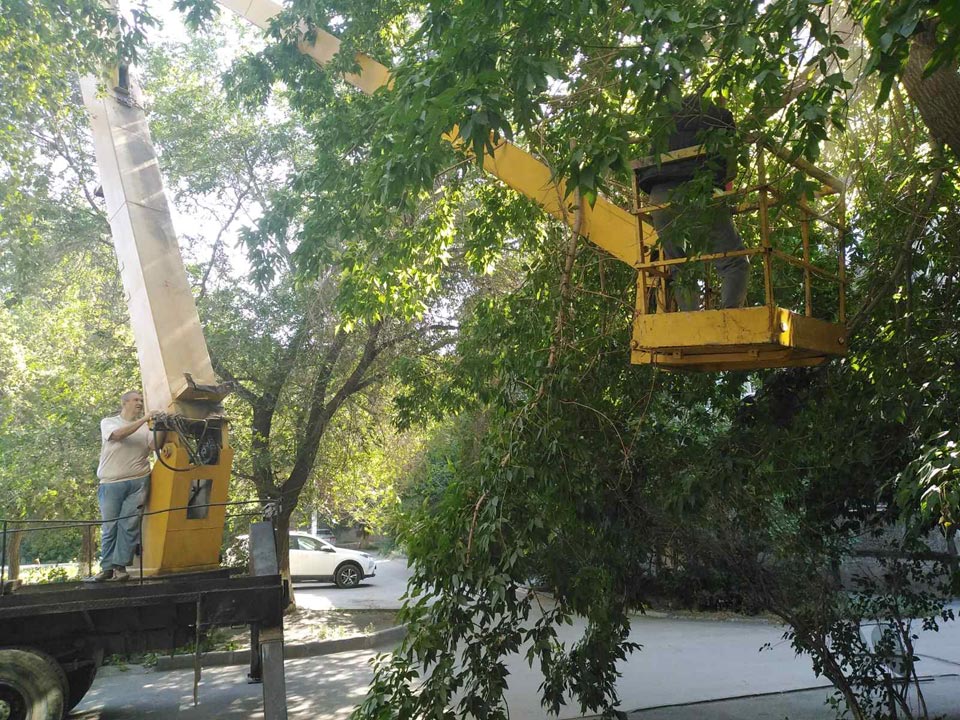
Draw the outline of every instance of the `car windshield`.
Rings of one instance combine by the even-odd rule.
[[[320,551],[325,549],[331,547],[329,544],[319,539],[300,535],[302,536],[296,536],[300,550],[307,550]]]

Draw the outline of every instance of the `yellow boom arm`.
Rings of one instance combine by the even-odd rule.
[[[484,154],[483,168],[521,194],[536,201],[550,214],[573,227],[576,214],[574,205],[566,196],[565,182],[554,178],[549,168],[529,153],[507,141],[499,141],[492,155]],[[584,207],[579,234],[625,263],[635,266],[640,260],[638,223],[630,213],[601,196],[592,207]],[[358,52],[355,58],[361,72],[344,75],[346,80],[367,94],[371,94],[379,88],[391,85],[390,70],[368,56]],[[271,0],[217,0],[220,4],[262,28],[266,28],[272,20],[283,8]],[[318,28],[314,42],[301,41],[299,49],[321,66],[329,63],[339,50],[340,42],[336,37]],[[643,236],[646,243],[655,243],[656,235],[652,227],[645,225]],[[457,144],[457,133],[455,128],[444,137],[452,143]]]
[[[119,73],[104,84],[92,75],[81,79],[82,98],[88,111],[109,223],[128,303],[130,321],[139,357],[147,409],[198,421],[205,434],[215,434],[219,450],[215,460],[197,464],[189,455],[180,435],[169,433],[164,456],[153,468],[142,538],[142,566],[147,576],[218,568],[232,456],[219,390],[177,241],[157,159],[139,92],[134,83]]]

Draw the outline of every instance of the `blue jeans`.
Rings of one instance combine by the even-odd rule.
[[[139,534],[140,521],[139,508],[144,505],[147,498],[150,475],[144,477],[100,484],[98,490],[98,501],[103,522],[101,537],[101,568],[124,567],[132,563],[135,548],[140,539]]]

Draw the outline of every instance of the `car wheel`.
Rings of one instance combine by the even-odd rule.
[[[356,587],[360,582],[362,578],[362,572],[359,566],[353,563],[345,563],[336,569],[335,578],[336,585],[341,588],[349,588]]]

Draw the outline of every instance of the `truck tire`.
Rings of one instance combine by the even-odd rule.
[[[66,713],[67,681],[64,671],[54,659],[42,652],[30,649],[14,648],[0,649],[0,720],[62,720]]]

